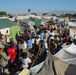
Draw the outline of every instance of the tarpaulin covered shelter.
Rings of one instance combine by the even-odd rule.
[[[15,24],[11,21],[8,19],[0,19],[0,29],[1,29],[14,26]]]
[[[20,36],[20,32],[19,34],[20,30],[20,26],[17,25],[15,26],[10,27],[10,36],[14,39],[12,40],[16,41],[17,37]]]
[[[64,62],[58,58],[50,54],[50,52],[47,52],[46,59],[44,60],[44,63],[41,63],[42,65],[40,65],[41,66],[41,68],[40,67],[35,67],[33,71],[31,71],[29,70],[28,73],[24,75],[76,75],[76,71],[75,71],[76,70],[76,65],[68,64],[68,63]],[[39,65],[38,66],[39,66]],[[39,69],[38,69],[39,68]]]
[[[34,26],[36,24],[34,22],[28,19],[25,19],[21,20],[21,22],[27,24],[25,25],[30,25]]]
[[[36,27],[40,26],[42,20],[37,18],[30,17],[29,20],[33,21],[35,23]]]
[[[76,66],[76,65],[71,65],[62,61],[59,59],[50,54],[50,51],[49,53],[48,51],[47,56],[45,60],[45,62],[41,69],[38,71],[40,72],[34,73],[32,71],[31,75],[76,75],[76,70],[75,72]]]
[[[76,27],[76,23],[74,22],[68,22],[69,27]]]
[[[74,28],[70,28],[70,36],[73,37],[74,37],[75,34],[76,36],[76,27]]]
[[[75,46],[72,42],[72,44],[68,46],[66,46],[63,48],[58,52],[53,56],[55,56],[63,61],[64,61],[70,64],[75,64],[76,66],[76,44]]]
[[[13,22],[6,18],[1,18],[0,21],[0,29],[1,33],[5,35],[7,29],[10,33],[10,31],[9,28],[15,25]]]
[[[34,27],[35,23],[32,21],[28,19],[22,19],[24,20],[20,20],[19,22],[21,29],[21,33],[23,28],[24,30],[28,35],[28,30],[32,31],[30,32],[34,31]]]
[[[75,57],[76,55],[76,45],[72,43],[69,47],[64,49],[64,50],[70,54],[74,55]]]
[[[48,21],[49,23],[49,19],[42,19],[41,24],[43,25],[47,24]]]

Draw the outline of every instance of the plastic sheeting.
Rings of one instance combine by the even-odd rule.
[[[71,27],[76,27],[76,23],[74,22],[68,22],[68,25]]]
[[[70,64],[75,64],[76,66],[76,45],[72,44],[69,46],[65,46],[67,47],[63,48],[58,52],[53,56],[55,56],[62,60],[62,61],[66,62]]]
[[[75,56],[68,53],[63,49],[67,48],[68,47],[64,47],[66,48],[63,48],[58,52],[53,56],[55,56],[61,59],[69,59],[75,57]]]
[[[64,49],[64,50],[70,54],[74,54],[72,55],[76,56],[76,45],[72,43],[69,47]]]
[[[76,36],[76,28],[70,28],[70,36],[73,37],[74,37],[75,34]]]
[[[59,59],[53,56],[48,52],[47,57],[45,60],[44,66],[42,68],[38,73],[31,73],[31,75],[76,75],[76,65],[71,65],[62,61]]]
[[[7,31],[7,29],[10,34],[10,29],[8,28],[2,28],[4,29],[0,29],[0,31],[4,36],[6,32]]]

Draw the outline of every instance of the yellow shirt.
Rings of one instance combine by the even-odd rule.
[[[36,39],[36,44],[39,44],[40,40],[40,38]]]

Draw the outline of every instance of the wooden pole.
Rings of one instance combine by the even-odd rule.
[[[33,62],[31,66],[31,68],[32,68],[38,57],[39,53],[41,49],[41,41],[39,44],[39,49],[34,61]]]

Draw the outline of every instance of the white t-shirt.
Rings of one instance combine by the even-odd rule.
[[[25,50],[27,48],[27,44],[28,43],[24,42]]]
[[[45,47],[47,50],[48,46],[47,43],[45,43]]]
[[[28,68],[28,63],[31,63],[31,59],[27,57],[26,59],[22,59],[22,67],[24,68]]]
[[[32,45],[34,43],[35,39],[33,37],[32,41]]]
[[[50,35],[50,30],[48,30],[48,34]]]
[[[50,35],[54,36],[54,32],[50,32]]]

